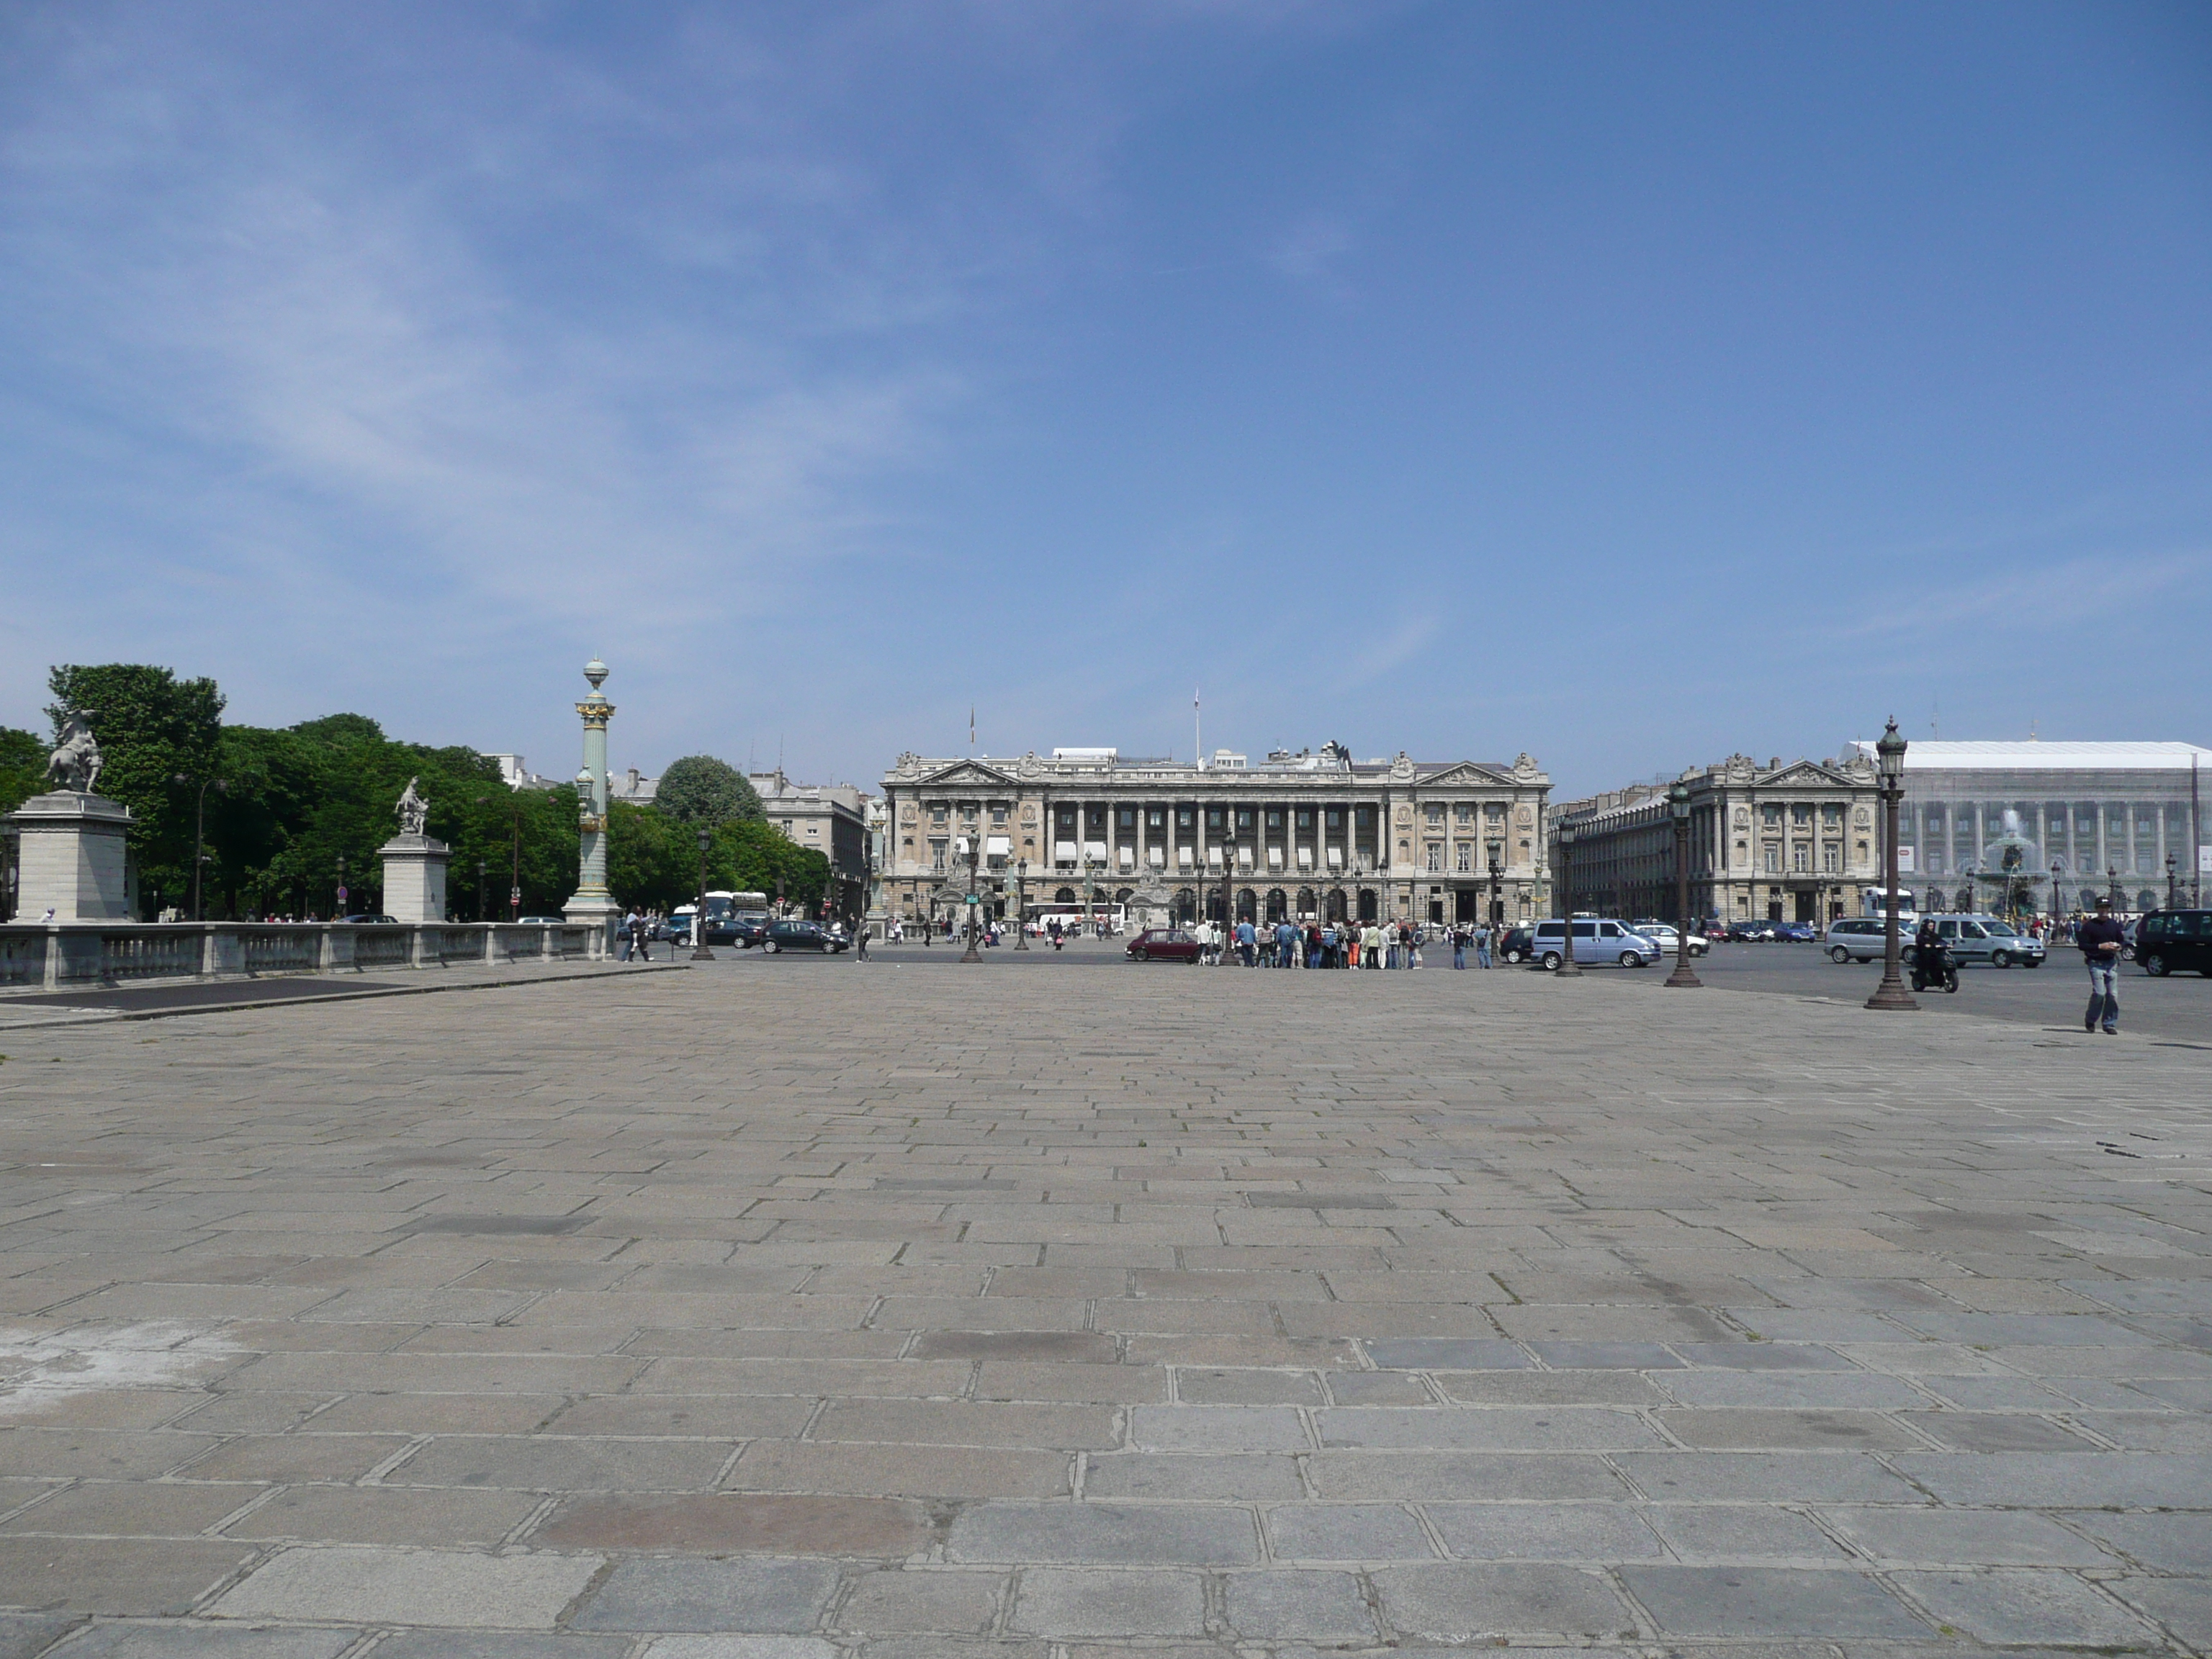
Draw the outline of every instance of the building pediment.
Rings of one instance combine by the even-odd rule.
[[[1513,785],[1516,780],[1511,772],[1470,762],[1465,762],[1452,765],[1422,780],[1423,788],[1475,787],[1493,787]]]
[[[1805,787],[1811,788],[1850,787],[1856,781],[1838,769],[1816,763],[1802,761],[1760,775],[1757,781],[1759,787]]]
[[[1018,781],[1012,774],[986,763],[971,761],[960,761],[945,766],[936,770],[920,773],[910,781],[916,787],[964,787],[1014,788]]]

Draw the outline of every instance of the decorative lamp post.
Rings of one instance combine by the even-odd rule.
[[[1027,862],[1026,858],[1017,860],[1017,887],[1016,924],[1017,941],[1014,950],[1024,952],[1030,949],[1025,923],[1026,909],[1025,890]]]
[[[1219,965],[1230,965],[1236,954],[1230,945],[1234,937],[1237,921],[1233,897],[1237,847],[1234,807],[1224,809],[1222,845],[1224,871],[1221,894],[1224,913],[1223,947],[1218,957]]]
[[[966,898],[966,949],[959,960],[963,963],[980,963],[983,960],[978,949],[979,920],[981,901],[977,888],[978,866],[981,841],[980,833],[969,836],[969,878]]]
[[[1502,883],[1503,867],[1497,852],[1493,850],[1487,854],[1487,867],[1490,886],[1491,910],[1490,921],[1493,932],[1503,925],[1504,915],[1502,895]]]
[[[1563,821],[1559,829],[1559,866],[1555,874],[1555,884],[1559,896],[1558,908],[1562,920],[1562,939],[1560,963],[1554,974],[1560,978],[1577,976],[1583,972],[1575,958],[1572,924],[1571,849],[1577,831],[1573,824]]]
[[[702,823],[696,832],[700,857],[698,896],[694,924],[695,947],[690,958],[693,962],[714,960],[708,939],[707,884],[708,856],[713,837],[711,827]]]
[[[1918,1006],[1905,988],[1900,974],[1900,945],[1899,928],[1899,880],[1898,834],[1899,806],[1904,791],[1904,767],[1907,744],[1893,718],[1888,721],[1883,737],[1877,741],[1878,793],[1884,810],[1884,870],[1885,877],[1884,977],[1865,1005],[1869,1009],[1885,1011],[1914,1011]]]
[[[1688,785],[1679,780],[1668,791],[1668,809],[1674,826],[1678,927],[1677,962],[1674,970],[1664,982],[1667,987],[1680,988],[1702,988],[1702,982],[1690,966],[1688,954],[1691,922],[1688,899],[1688,837],[1691,803]]]
[[[2051,890],[2050,915],[2054,927],[2057,924],[2062,915],[2061,880],[2063,871],[2063,860],[2054,859],[2051,866]]]
[[[621,912],[606,880],[608,811],[607,727],[616,708],[600,690],[611,671],[596,655],[582,670],[592,689],[585,699],[574,705],[583,722],[582,765],[577,778],[580,879],[577,891],[562,908],[565,919],[601,927],[609,942]]]
[[[488,861],[480,858],[477,862],[479,899],[479,924],[488,921],[488,895],[486,885]]]
[[[346,860],[342,853],[337,860],[336,908],[338,914],[332,920],[342,920],[346,909],[349,895],[346,884]]]
[[[2123,909],[2120,890],[2117,877],[2117,867],[2108,866],[2108,890],[2113,908],[2117,911]]]
[[[200,780],[197,798],[195,821],[195,844],[192,876],[192,905],[194,923],[203,921],[202,889],[202,873],[206,857],[204,848],[204,826],[205,795],[210,786],[222,793],[227,793],[227,781],[220,777]],[[182,772],[173,775],[173,783],[182,786],[189,786],[193,781]]]
[[[2166,900],[2166,909],[2171,910],[2178,908],[2177,889],[2177,879],[2179,865],[2178,855],[2170,850],[2165,860],[2167,889]]]

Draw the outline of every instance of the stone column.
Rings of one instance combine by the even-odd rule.
[[[29,798],[7,821],[19,831],[17,921],[40,923],[50,908],[57,922],[129,921],[125,836],[133,819],[125,805],[94,794],[66,789]]]
[[[580,851],[580,885],[562,909],[567,921],[596,927],[603,932],[595,955],[610,947],[621,912],[606,884],[606,836],[610,780],[607,767],[607,726],[616,708],[600,690],[610,671],[596,656],[582,671],[592,689],[575,707],[583,722],[583,767],[578,776]]]

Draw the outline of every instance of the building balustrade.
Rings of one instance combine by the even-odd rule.
[[[605,928],[578,924],[112,923],[18,923],[0,925],[0,992],[75,989],[161,981],[240,979],[271,975],[327,974],[378,969],[603,959],[606,951]]]

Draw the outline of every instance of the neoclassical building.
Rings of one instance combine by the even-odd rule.
[[[1540,915],[1544,897],[1547,777],[1525,752],[1511,763],[1352,759],[1340,744],[1320,750],[1277,751],[1258,764],[1224,750],[1203,765],[1120,755],[1115,749],[1055,749],[1049,757],[930,759],[907,752],[882,780],[887,815],[878,889],[884,914],[915,918],[964,902],[973,848],[979,889],[996,915],[1006,915],[1023,890],[1032,915],[1042,903],[1121,906],[1132,927],[1221,915],[1224,884],[1240,918],[1475,920],[1493,894],[1509,921]]]
[[[1687,769],[1679,779],[1689,787],[1689,896],[1693,913],[1702,918],[1819,922],[1862,912],[1881,885],[1877,785],[1873,763],[1856,754],[1841,760],[1758,763],[1739,753],[1717,765]],[[1549,860],[1559,870],[1573,909],[1629,919],[1672,920],[1676,908],[1674,830],[1666,783],[1635,785],[1579,801],[1560,803],[1553,817]]]

